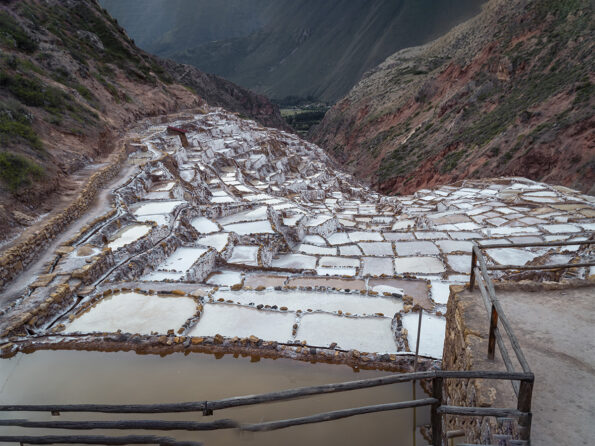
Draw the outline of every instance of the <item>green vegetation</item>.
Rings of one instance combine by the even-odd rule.
[[[0,10],[0,45],[18,49],[19,50],[28,53],[34,52],[37,48],[37,44],[27,33],[11,16]]]
[[[303,134],[307,133],[310,129],[322,121],[329,107],[323,104],[317,103],[312,104],[304,104],[301,106],[292,106],[280,109],[281,115],[290,126],[295,129],[298,133]]]
[[[459,163],[462,158],[466,153],[466,150],[461,150],[452,152],[445,156],[444,160],[440,168],[440,172],[443,174],[452,171]]]
[[[65,94],[58,89],[44,85],[34,76],[25,77],[19,74],[14,75],[4,72],[0,72],[0,88],[5,88],[24,104],[29,106],[40,107],[53,114],[58,114],[64,106],[64,98]]]
[[[42,167],[33,161],[19,154],[8,152],[0,152],[0,179],[8,188],[11,192],[16,193],[23,187],[31,185],[33,180],[38,180],[44,175],[44,171]]]
[[[43,148],[40,139],[33,129],[31,125],[32,118],[25,110],[15,105],[11,105],[0,102],[0,143],[4,148],[20,141],[23,141],[36,150],[40,150]]]

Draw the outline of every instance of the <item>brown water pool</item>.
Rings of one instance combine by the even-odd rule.
[[[297,387],[347,381],[386,375],[387,371],[354,371],[351,367],[319,363],[313,364],[285,359],[251,359],[227,355],[219,359],[207,354],[174,354],[164,357],[126,352],[40,351],[0,360],[0,400],[2,404],[155,403],[197,401],[268,392]],[[148,434],[169,436],[182,440],[202,441],[206,446],[227,445],[399,445],[403,446],[427,444],[414,428],[414,414],[412,409],[358,416],[324,423],[293,427],[268,433],[249,434],[232,431],[190,432],[175,431],[163,432],[106,431],[96,430],[85,434],[105,435]],[[299,400],[218,411],[211,417],[204,417],[201,413],[141,415],[85,414],[64,413],[57,418],[43,413],[3,413],[1,418],[26,418],[32,420],[94,420],[149,419],[206,421],[228,418],[248,423],[303,416],[333,410],[412,399],[413,390],[411,382],[401,384],[314,397]],[[0,427],[0,435],[84,434],[77,431]],[[415,420],[418,425],[429,422],[429,407],[417,409]],[[416,389],[417,399],[425,396],[419,385]]]

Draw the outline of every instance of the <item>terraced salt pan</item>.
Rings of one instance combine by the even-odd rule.
[[[192,298],[184,297],[163,297],[155,295],[148,295],[132,292],[126,292],[104,298],[93,308],[76,319],[66,327],[65,332],[69,333],[78,332],[88,333],[93,332],[115,332],[119,330],[128,333],[150,334],[151,332],[166,333],[171,329],[177,330],[190,318],[197,312],[197,304]]]
[[[171,214],[176,207],[186,202],[182,200],[162,200],[164,201],[142,202],[133,212],[135,216],[146,216],[160,214],[162,215],[167,214]]]
[[[394,259],[395,265],[396,274],[412,273],[425,274],[435,274],[444,272],[445,268],[441,261],[437,258],[433,257],[403,257]]]
[[[345,245],[339,247],[339,254],[342,256],[361,256],[362,252],[360,248],[356,245]]]
[[[241,284],[243,279],[242,277],[242,273],[238,271],[231,271],[223,270],[225,271],[220,271],[213,274],[209,277],[206,283],[211,285],[226,286],[230,287],[236,285]]]
[[[197,240],[197,243],[203,245],[212,247],[218,251],[218,252],[222,252],[227,245],[229,240],[229,233],[214,233],[216,234],[211,234],[201,238]]]
[[[264,311],[235,305],[215,304],[205,304],[203,313],[197,325],[188,332],[189,336],[213,336],[217,334],[227,337],[243,337],[255,336],[263,340],[280,342],[285,343],[291,340],[293,324],[295,323],[295,314],[288,312]]]
[[[306,244],[310,244],[322,246],[327,246],[327,244],[324,238],[319,235],[307,235],[303,238],[302,242]]]
[[[365,241],[383,241],[382,235],[377,232],[369,232],[357,231],[348,233],[350,241],[355,243]]]
[[[327,237],[327,240],[330,245],[340,245],[352,243],[350,238],[347,233],[341,232],[337,232]]]
[[[321,276],[342,276],[355,277],[357,273],[357,269],[353,267],[316,267],[316,273]]]
[[[267,220],[267,206],[261,206],[254,209],[234,214],[218,219],[218,223],[224,226],[226,225],[248,221]]]
[[[456,272],[465,273],[470,273],[471,267],[471,256],[467,255],[447,255],[447,261],[452,270]]]
[[[443,253],[462,252],[471,252],[472,250],[473,243],[469,241],[444,240],[438,240],[436,243],[440,249]]]
[[[391,318],[352,318],[323,314],[307,314],[302,317],[296,336],[300,341],[306,341],[307,345],[327,347],[333,343],[337,343],[337,347],[346,350],[354,349],[362,352],[391,353],[397,353],[397,348],[391,326]]]
[[[444,317],[440,317],[424,313],[422,318],[419,354],[441,360],[442,356],[445,334],[446,321]],[[408,345],[411,351],[415,352],[419,318],[419,313],[407,313],[402,318],[403,327],[407,330]]]
[[[239,235],[259,234],[270,233],[275,233],[269,221],[267,220],[260,221],[256,221],[240,223],[231,224],[224,226],[225,231],[235,232]]]
[[[420,255],[429,255],[440,254],[440,252],[434,243],[430,242],[423,242],[395,242],[395,249],[398,255],[403,256]]]
[[[362,242],[357,245],[363,250],[365,255],[370,256],[394,256],[392,245],[390,242]]]
[[[176,183],[172,181],[153,189],[153,192],[159,192],[170,191],[173,187],[175,184]]]
[[[302,270],[313,269],[316,267],[317,257],[301,254],[285,254],[280,256],[272,261],[272,266],[277,268],[300,269]]]
[[[438,281],[431,281],[431,294],[432,300],[438,304],[443,305],[447,305],[450,294],[450,283],[446,282]]]
[[[494,249],[490,249],[486,251],[489,257],[490,257],[497,263],[503,265],[518,265],[522,266],[544,253],[539,254],[526,250],[515,248],[496,248]]]
[[[188,271],[199,258],[209,250],[205,248],[195,247],[179,247],[162,263],[161,263],[157,269],[160,270],[171,271],[171,270],[184,272]]]
[[[321,257],[319,261],[318,265],[322,267],[359,267],[360,263],[359,259],[350,258],[342,257],[337,257],[327,256],[325,257]]]
[[[136,225],[136,224],[127,227],[118,232],[113,240],[106,246],[114,251],[121,247],[125,246],[139,239],[145,235],[151,230],[151,226],[147,225]]]
[[[259,246],[248,246],[236,245],[233,249],[231,257],[226,261],[229,263],[236,264],[240,264],[252,266],[258,266],[258,256]]]
[[[394,276],[393,259],[389,258],[375,257],[364,257],[363,262],[362,275],[365,276],[376,276],[376,277],[384,275],[389,276]]]
[[[219,226],[213,221],[203,216],[199,216],[191,221],[191,225],[201,234],[208,234],[221,231],[220,230]]]
[[[332,292],[304,291],[278,291],[274,290],[254,291],[223,291],[219,290],[214,293],[213,299],[221,298],[245,305],[252,303],[256,306],[260,304],[281,307],[287,307],[289,311],[298,311],[307,312],[308,309],[315,311],[336,312],[340,310],[344,313],[350,313],[360,315],[373,315],[380,312],[389,317],[403,309],[403,303],[400,298],[379,296],[368,296],[359,294]]]

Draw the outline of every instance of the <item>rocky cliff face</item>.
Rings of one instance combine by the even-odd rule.
[[[424,43],[439,36],[456,24],[478,13],[482,0],[220,0],[99,0],[103,5],[117,18],[142,48],[155,54],[195,66],[207,72],[211,72],[275,99],[284,100],[289,96],[310,97],[327,102],[334,102],[344,95],[360,78],[362,74],[399,49]]]
[[[443,37],[429,44],[400,51],[368,73],[357,86],[328,112],[320,126],[312,133],[312,138],[358,176],[369,180],[385,193],[408,193],[418,189],[453,182],[460,179],[514,175],[569,186],[590,193],[595,192],[595,120],[593,116],[593,53],[594,21],[592,5],[588,0],[571,0],[562,2],[555,0],[489,0],[480,15],[457,27]]]
[[[268,100],[214,76],[204,74],[196,69],[157,59],[137,48],[121,27],[93,0],[9,0],[0,3],[0,204],[0,240],[16,230],[32,223],[39,215],[49,211],[56,205],[55,192],[65,192],[77,187],[77,176],[85,177],[85,168],[90,171],[113,149],[114,136],[140,118],[197,106],[206,101],[258,120],[263,124],[281,127],[285,125],[277,110]]]

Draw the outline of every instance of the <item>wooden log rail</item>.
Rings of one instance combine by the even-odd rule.
[[[589,240],[562,241],[529,243],[499,244],[485,245],[474,243],[472,250],[470,282],[468,288],[473,292],[476,282],[489,317],[488,359],[494,359],[496,346],[497,345],[508,373],[514,372],[514,367],[500,331],[498,325],[502,325],[523,372],[531,373],[530,368],[510,323],[507,318],[499,301],[496,296],[494,285],[487,271],[508,270],[512,269],[521,271],[542,270],[549,270],[595,266],[595,261],[561,264],[519,266],[515,265],[487,265],[482,250],[501,248],[548,247],[594,245],[595,241],[592,235]],[[516,380],[510,380],[517,398],[517,411],[502,412],[497,412],[500,409],[481,409],[484,413],[475,408],[465,408],[470,413],[483,413],[486,417],[489,410],[504,414],[494,416],[506,416],[513,415],[519,417],[519,428],[521,440],[530,440],[531,416],[531,408],[533,380]],[[450,406],[442,406],[436,409],[436,413],[449,413]]]
[[[214,410],[288,400],[309,396],[368,388],[424,379],[432,380],[432,397],[402,402],[381,404],[321,413],[303,417],[252,424],[241,424],[232,420],[225,419],[207,423],[187,421],[139,420],[107,421],[31,421],[23,419],[10,419],[0,420],[0,426],[16,426],[26,428],[62,429],[70,430],[117,429],[201,431],[223,429],[238,429],[244,431],[259,432],[270,431],[295,426],[330,421],[365,414],[416,407],[431,406],[433,433],[432,445],[439,446],[443,445],[442,424],[442,415],[447,414],[465,416],[508,416],[531,420],[530,403],[516,409],[506,408],[474,408],[442,405],[443,397],[443,380],[448,379],[501,379],[521,381],[521,389],[531,389],[534,378],[533,373],[493,371],[448,371],[434,370],[430,371],[391,375],[383,377],[317,386],[297,388],[284,391],[222,399],[223,400],[164,404],[124,405],[100,405],[86,404],[64,405],[0,405],[0,411],[15,411],[50,412],[55,415],[61,412],[140,413],[172,413],[201,411],[210,414]],[[0,441],[35,444],[75,443],[82,444],[156,444],[180,446],[201,444],[194,442],[180,442],[169,437],[131,436],[121,437],[83,436],[1,436]]]

